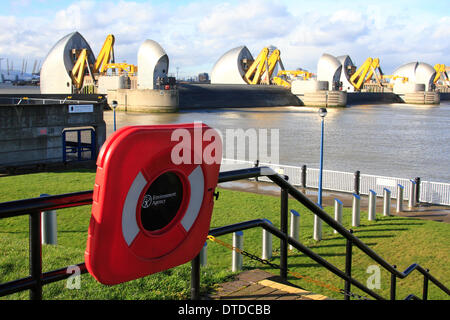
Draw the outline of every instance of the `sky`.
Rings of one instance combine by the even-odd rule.
[[[283,66],[289,70],[302,68],[315,73],[318,60],[324,52],[337,56],[347,54],[358,67],[369,57],[379,57],[381,67],[385,74],[389,74],[402,64],[414,61],[426,62],[432,65],[440,62],[450,66],[450,0],[419,1],[413,0],[383,1],[354,1],[320,0],[314,1],[288,0],[276,1],[254,0],[218,1],[213,0],[169,1],[90,1],[16,0],[12,1],[0,1],[0,48],[1,68],[6,69],[6,58],[13,61],[15,69],[20,68],[26,59],[29,73],[35,60],[43,62],[48,52],[59,39],[74,31],[80,32],[97,55],[107,35],[112,33],[115,37],[115,52],[116,62],[126,62],[136,64],[138,48],[147,38],[157,41],[170,57],[169,73],[176,74],[177,70],[180,78],[197,75],[202,72],[210,73],[214,64],[226,51],[245,44],[255,58],[264,47],[272,45],[280,49]]]

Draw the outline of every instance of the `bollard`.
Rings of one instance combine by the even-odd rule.
[[[319,241],[322,239],[322,220],[316,215],[314,215],[314,221],[313,232],[313,236],[314,240]],[[323,207],[318,204],[317,205],[322,208]]]
[[[383,215],[386,216],[390,216],[390,212],[391,196],[391,192],[389,189],[385,188],[384,187],[383,194],[384,198],[383,207]]]
[[[360,172],[359,170],[354,173],[354,193],[358,195],[360,194]]]
[[[336,221],[341,224],[342,224],[343,205],[343,204],[339,199],[335,198],[334,216]],[[338,233],[337,230],[334,230],[334,233]]]
[[[55,209],[50,211],[45,211],[41,213],[41,243],[46,244],[57,245],[57,213]],[[40,197],[50,196],[47,194],[41,194]]]
[[[352,216],[352,226],[357,227],[360,225],[360,196],[356,194],[353,194]]]
[[[402,185],[398,184],[397,187],[397,205],[396,212],[402,212],[403,210],[403,197],[404,187]]]
[[[415,189],[415,206],[417,206],[420,202],[420,190],[421,178],[419,177],[417,177],[413,180],[416,182]]]
[[[207,243],[206,241],[200,252],[200,265],[202,266],[206,266],[207,264]]]
[[[411,208],[415,206],[415,202],[416,186],[416,182],[414,180],[410,180],[410,185],[408,207]]]
[[[376,219],[376,192],[372,190],[369,190],[368,217],[368,221],[375,221]]]
[[[272,234],[264,229],[262,231],[262,253],[261,258],[267,260],[272,258]],[[273,223],[269,220],[267,219],[263,219],[267,222],[271,224]]]
[[[300,216],[300,214],[296,211],[292,209],[289,211],[291,212],[290,227],[290,231],[289,236],[293,238],[298,241],[299,239]],[[289,250],[293,250],[295,248],[291,245],[289,245]]]
[[[307,166],[305,165],[304,164],[301,168],[301,182],[302,188],[306,188],[306,182]]]
[[[242,254],[233,250],[232,253],[232,272],[236,272],[237,271],[242,270],[243,261],[243,257]],[[243,250],[243,231],[233,232],[233,247]]]

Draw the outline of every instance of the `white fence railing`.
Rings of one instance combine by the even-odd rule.
[[[409,200],[410,191],[413,184],[410,179],[380,176],[364,174],[360,174],[359,187],[359,194],[368,195],[371,190],[375,191],[378,196],[383,196],[383,188],[390,189],[392,198],[397,198],[397,186],[400,185],[404,187],[403,196],[403,200]],[[419,189],[420,193],[419,197],[420,202],[446,205],[450,205],[450,183],[431,182],[427,181],[421,181]],[[322,188],[326,190],[353,193],[355,190],[355,174],[353,173],[328,170],[323,170]],[[279,173],[287,175],[291,184],[295,186],[302,186],[302,167],[267,163],[259,163],[259,166],[266,166],[270,167]],[[231,159],[222,159],[221,171],[233,170],[247,168],[255,166],[255,162]],[[311,168],[306,168],[306,188],[318,188],[319,173],[319,169]],[[258,180],[270,182],[270,179],[262,177]]]

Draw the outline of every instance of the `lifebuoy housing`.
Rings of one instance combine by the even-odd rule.
[[[217,184],[221,157],[222,144],[219,134],[205,124],[186,124],[125,127],[117,131],[106,140],[99,154],[93,195],[92,214],[89,228],[85,260],[88,271],[102,284],[115,284],[135,279],[185,263],[193,259],[200,252],[208,234],[213,206],[213,193]],[[209,157],[205,162],[205,151]]]

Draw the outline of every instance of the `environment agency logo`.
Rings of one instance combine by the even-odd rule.
[[[240,128],[227,128],[224,133],[217,129],[208,129],[202,132],[202,122],[196,121],[194,124],[194,137],[192,137],[190,132],[186,129],[180,128],[173,131],[170,140],[179,142],[172,148],[171,155],[172,162],[177,165],[182,164],[219,164],[223,158],[265,162],[266,163],[279,163],[279,129],[275,128],[250,128],[246,129]],[[202,144],[207,141],[207,146],[202,150]],[[191,150],[194,150],[194,156],[191,160]],[[224,147],[222,151],[222,144]]]
[[[147,194],[144,197],[142,204],[142,208],[147,209],[145,208],[149,208],[152,203],[152,196]]]

